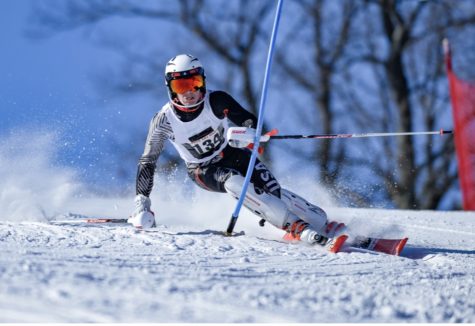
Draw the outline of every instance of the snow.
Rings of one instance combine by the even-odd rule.
[[[53,165],[54,155],[49,150],[54,139],[37,136],[29,145],[38,152],[32,157],[23,148],[19,153],[13,139],[8,139],[0,144],[0,322],[105,322],[270,322],[475,322],[475,212],[402,211],[398,210],[340,208],[328,201],[320,202],[312,187],[292,189],[325,208],[331,218],[347,223],[352,233],[393,237],[408,236],[409,241],[401,256],[357,252],[327,253],[323,249],[302,244],[288,244],[281,241],[282,231],[267,225],[263,228],[257,225],[258,219],[246,210],[242,211],[235,231],[245,230],[245,236],[224,237],[218,233],[226,228],[235,202],[225,194],[214,194],[199,190],[190,197],[183,193],[181,183],[158,180],[152,200],[159,224],[158,228],[144,232],[127,225],[109,225],[61,222],[81,219],[85,217],[127,217],[133,208],[133,198],[108,197],[102,198],[87,193],[87,186],[75,180],[75,171]],[[309,195],[302,194],[304,188]]]

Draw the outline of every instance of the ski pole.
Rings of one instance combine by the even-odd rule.
[[[393,132],[369,133],[339,134],[326,134],[304,135],[276,135],[264,136],[260,139],[261,142],[265,142],[270,140],[285,139],[325,139],[348,138],[360,138],[379,137],[402,136],[432,135],[438,135],[453,134],[453,131],[449,130],[444,130],[442,129],[438,131],[410,132]]]
[[[255,164],[258,152],[260,135],[261,135],[264,116],[266,99],[267,96],[268,84],[273,58],[274,49],[282,10],[283,0],[278,0],[274,21],[268,52],[266,67],[264,75],[264,79],[259,107],[258,119],[254,141],[256,145],[253,149],[244,182],[243,187],[234,211],[232,215],[225,233],[225,235],[232,235],[233,230],[237,221],[247,190]]]

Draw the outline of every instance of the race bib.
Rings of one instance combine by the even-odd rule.
[[[210,127],[201,132],[200,133],[189,138],[189,143],[182,144],[190,153],[194,158],[201,159],[207,157],[213,154],[215,150],[219,149],[225,140],[224,133],[224,128],[221,124],[215,131]]]

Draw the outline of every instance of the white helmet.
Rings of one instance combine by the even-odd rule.
[[[165,72],[165,80],[167,87],[169,98],[172,104],[180,108],[185,108],[198,107],[204,100],[204,96],[206,92],[205,73],[201,62],[194,56],[187,54],[181,54],[170,59],[166,65]],[[194,88],[200,90],[203,95],[202,99],[196,104],[186,106],[178,102],[176,98],[177,94],[172,88],[172,80],[188,79],[194,77],[201,77]]]

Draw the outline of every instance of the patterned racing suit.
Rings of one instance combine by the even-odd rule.
[[[153,118],[150,125],[144,151],[139,161],[136,182],[136,193],[149,197],[153,187],[153,180],[157,161],[164,147],[165,141],[170,140],[187,166],[188,174],[197,185],[207,190],[217,192],[226,192],[224,184],[229,177],[236,174],[245,176],[252,151],[244,148],[233,148],[227,144],[226,135],[229,123],[256,129],[257,118],[245,109],[227,93],[222,91],[215,91],[206,93],[205,100],[199,109],[193,112],[177,111],[171,103],[167,103]],[[257,159],[251,179],[257,193],[263,191],[281,198],[281,189],[277,180],[262,162]]]

